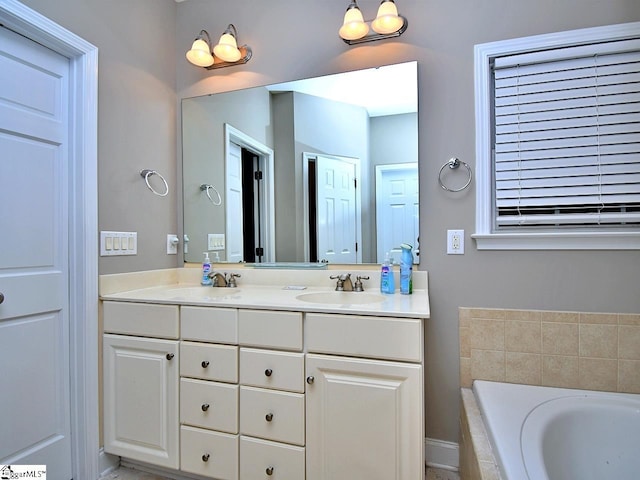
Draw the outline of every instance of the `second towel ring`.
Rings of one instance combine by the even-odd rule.
[[[210,201],[214,204],[213,205],[217,206],[221,205],[222,202],[221,197],[217,189],[213,186],[209,184],[203,184],[200,186],[200,190],[205,192]],[[215,193],[217,197],[217,202],[212,199],[210,192],[212,189]]]
[[[453,157],[441,167],[438,176],[438,180],[441,187],[445,190],[451,192],[459,192],[463,190],[469,186],[471,182],[472,178],[472,174],[471,167],[465,162],[461,161],[457,158]],[[450,169],[454,170],[459,168],[460,164],[464,165],[466,167],[468,174],[468,178],[466,183],[462,187],[455,189],[450,188],[443,183],[442,178],[442,173],[447,165]]]
[[[159,173],[157,171],[148,169],[140,170],[140,174],[144,179],[147,187],[156,195],[164,197],[168,194],[169,188],[167,182],[163,176]],[[161,179],[164,184],[165,190],[163,194],[159,192],[152,187],[149,181],[149,177],[153,175],[157,175]]]

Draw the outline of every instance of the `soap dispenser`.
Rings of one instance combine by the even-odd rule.
[[[204,252],[204,259],[202,265],[202,274],[201,285],[206,286],[212,286],[212,280],[209,276],[211,269],[211,264],[208,252]]]
[[[381,293],[388,294],[393,294],[395,291],[395,283],[394,279],[393,266],[388,251],[385,255],[385,259],[382,265],[380,278],[381,282],[380,289]]]

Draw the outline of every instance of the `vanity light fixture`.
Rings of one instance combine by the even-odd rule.
[[[191,48],[186,54],[187,60],[194,65],[210,69],[222,68],[247,63],[252,56],[252,49],[247,45],[237,46],[237,30],[233,24],[229,24],[223,33],[217,45],[212,48],[210,36],[206,30],[201,30],[193,43]]]
[[[343,24],[339,31],[339,35],[345,43],[351,45],[390,38],[397,37],[406,31],[408,24],[407,19],[399,15],[394,0],[382,0],[376,18],[369,24],[363,20],[363,16],[357,4],[356,0],[352,0],[348,7],[344,17]],[[370,26],[374,33],[370,34]]]

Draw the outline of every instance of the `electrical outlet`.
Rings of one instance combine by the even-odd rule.
[[[464,254],[464,230],[447,230],[447,254]]]

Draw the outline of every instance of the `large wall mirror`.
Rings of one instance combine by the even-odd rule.
[[[381,263],[388,251],[398,260],[400,243],[410,243],[417,249],[419,220],[418,188],[417,63],[400,64],[186,99],[182,102],[184,232],[188,239],[185,251],[185,262],[201,262],[206,250],[213,261],[259,263],[287,262],[362,263]]]

